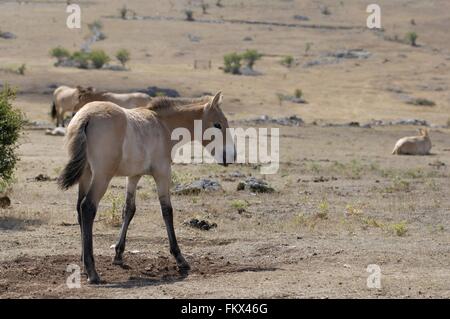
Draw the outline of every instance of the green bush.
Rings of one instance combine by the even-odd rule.
[[[126,5],[123,6],[123,7],[119,9],[120,17],[125,20],[127,17],[128,9]]]
[[[300,99],[303,97],[303,93],[301,89],[296,89],[294,93],[295,98]]]
[[[194,21],[193,12],[192,10],[185,10],[186,20],[189,21]]]
[[[26,65],[27,64],[22,64],[22,65],[18,67],[17,72],[17,73],[21,75],[25,75]]]
[[[117,59],[122,65],[123,67],[129,61],[130,57],[130,53],[125,49],[120,49],[116,54],[115,56]]]
[[[251,49],[246,51],[242,54],[242,59],[243,59],[247,62],[247,66],[251,69],[253,69],[254,63],[262,57],[262,54],[261,54],[256,50]]]
[[[407,32],[406,38],[410,45],[413,46],[417,46],[417,40],[418,36],[416,32],[409,32],[408,34]]]
[[[89,62],[90,56],[88,53],[80,51],[77,51],[72,54],[71,59],[79,63],[79,67],[85,69],[87,69],[89,65]]]
[[[110,61],[110,57],[102,50],[93,50],[89,55],[89,57],[93,64],[95,68],[99,69],[103,67],[104,64],[109,62]]]
[[[240,74],[241,62],[242,56],[234,52],[232,53],[226,54],[224,57],[224,72],[227,73],[236,74]]]
[[[18,139],[19,139],[20,133],[24,123],[24,119],[22,113],[18,110],[13,108],[11,102],[15,97],[15,92],[10,89],[8,85],[6,85],[0,93],[0,173],[0,185],[7,185],[12,179],[15,165],[18,159],[16,152]]]
[[[281,60],[281,64],[289,68],[292,67],[292,66],[294,62],[294,58],[290,55],[287,56],[286,56]]]
[[[71,56],[70,51],[62,47],[58,46],[50,50],[50,55],[60,61]]]

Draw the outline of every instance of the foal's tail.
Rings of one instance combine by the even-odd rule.
[[[67,145],[69,156],[69,161],[58,178],[57,182],[60,189],[67,190],[78,182],[82,175],[87,161],[86,154],[87,143],[86,130],[89,120],[88,116],[78,120],[80,121],[68,130],[67,141]]]
[[[51,109],[51,115],[52,119],[55,119],[57,115],[56,105],[54,101],[53,101]]]

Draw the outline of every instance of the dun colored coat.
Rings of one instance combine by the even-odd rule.
[[[220,129],[224,137],[229,134],[228,121],[219,106],[222,100],[220,92],[207,102],[179,106],[173,101],[165,99],[155,99],[148,107],[133,109],[124,109],[110,102],[91,102],[84,106],[74,117],[68,127],[66,136],[69,156],[69,160],[58,180],[60,188],[67,189],[78,183],[78,194],[77,209],[82,238],[82,258],[89,282],[96,284],[100,282],[94,263],[92,229],[99,202],[105,193],[113,176],[127,176],[126,201],[123,213],[123,222],[118,242],[115,247],[116,252],[113,264],[122,264],[127,230],[136,210],[135,195],[138,182],[143,175],[152,175],[156,184],[162,214],[167,230],[171,254],[175,257],[179,270],[189,270],[189,265],[183,256],[178,245],[173,224],[173,212],[170,196],[172,149],[178,142],[170,140],[172,131],[177,128],[184,128],[190,131],[193,141],[196,137],[194,130],[194,120],[202,121],[202,133],[209,128]],[[235,145],[225,145],[231,139],[224,139],[220,144],[220,149],[214,151],[216,158],[221,158],[223,166],[235,160]],[[201,140],[205,147],[209,142]]]
[[[405,137],[398,140],[391,154],[402,155],[426,155],[430,152],[432,145],[429,135],[428,129],[424,129],[420,128],[419,131],[420,136]]]

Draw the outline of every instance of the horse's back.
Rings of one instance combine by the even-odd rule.
[[[124,108],[130,109],[144,106],[148,104],[151,100],[150,96],[144,93],[136,92],[132,92],[134,93],[107,93],[107,96],[108,100]]]
[[[68,129],[68,135],[72,134],[72,130],[76,130],[81,127],[80,123],[86,123],[85,128],[87,141],[88,157],[88,161],[92,170],[98,174],[112,174],[114,175],[122,157],[122,146],[125,138],[127,126],[127,117],[123,109],[117,105],[111,102],[95,101],[87,104],[76,114],[70,123]]]

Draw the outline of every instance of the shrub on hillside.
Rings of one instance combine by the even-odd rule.
[[[241,62],[242,56],[234,52],[232,53],[226,54],[224,57],[224,72],[227,73],[236,74],[240,74]]]
[[[4,187],[10,183],[13,177],[14,168],[18,159],[16,152],[15,152],[18,146],[17,144],[24,121],[22,113],[18,110],[13,108],[11,102],[15,97],[15,92],[10,89],[8,85],[6,85],[0,93],[0,128],[1,126],[0,135],[0,184]]]
[[[93,50],[89,55],[90,60],[91,60],[95,68],[99,69],[103,67],[103,65],[109,62],[110,61],[110,57],[102,50],[100,49],[98,50]]]

